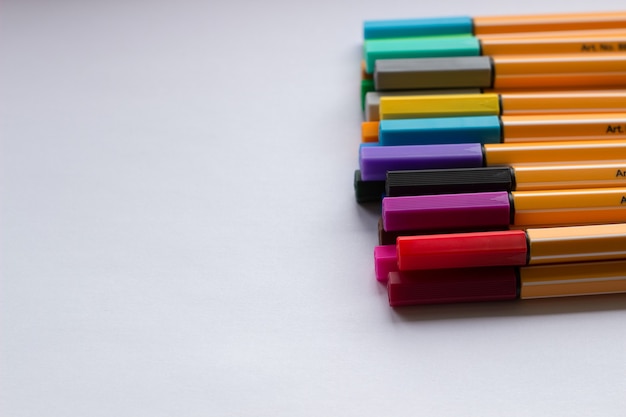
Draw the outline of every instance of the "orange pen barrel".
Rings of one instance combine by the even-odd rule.
[[[551,14],[535,15],[518,15],[474,17],[473,19],[475,35],[502,33],[535,32],[546,31],[591,30],[601,29],[626,28],[626,12],[597,12],[592,13]]]
[[[570,87],[585,85],[590,89],[605,86],[626,86],[626,54],[603,53],[585,54],[572,54],[514,55],[492,56],[495,77],[492,85],[493,89],[510,89]]]
[[[528,237],[530,255],[528,265],[542,264],[576,262],[600,260],[626,259],[626,223],[618,224],[605,224],[586,226],[558,227],[547,228],[527,229],[526,233]]]
[[[500,97],[503,115],[548,114],[596,113],[626,112],[626,90],[610,91],[572,91],[550,92],[516,93],[502,93]]]
[[[480,40],[498,40],[507,39],[532,39],[555,38],[586,38],[608,36],[626,36],[626,26],[619,28],[581,30],[548,31],[534,32],[504,33],[483,34],[475,35]]]
[[[565,163],[574,162],[581,162],[588,163],[626,160],[626,140],[599,140],[597,141],[579,141],[545,142],[490,144],[483,145],[485,162],[487,166],[535,163],[542,164],[558,161]]]
[[[545,115],[521,115],[501,116],[504,142],[509,143],[519,141],[538,141],[579,140],[610,139],[626,139],[626,113],[598,113],[596,114],[567,114]]]
[[[537,190],[574,189],[585,188],[605,188],[626,186],[626,161],[622,161],[610,163],[592,164],[587,163],[579,164],[567,164],[556,161],[554,164],[546,165],[537,164],[514,166],[514,172],[516,191]]]
[[[607,223],[621,223],[626,222],[626,188],[607,188],[603,189],[585,189],[534,191],[512,191],[514,214],[512,225],[517,226],[527,227],[536,226],[575,225]]]
[[[541,265],[521,267],[519,271],[520,277],[520,298],[523,299],[602,294],[619,293],[626,292],[626,259],[617,261],[607,261]]]
[[[499,55],[536,54],[598,53],[603,52],[623,53],[626,52],[626,37],[623,35],[592,35],[572,37],[526,38],[488,38],[480,40],[482,55],[494,56]]]

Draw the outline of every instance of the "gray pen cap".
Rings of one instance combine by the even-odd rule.
[[[426,58],[377,60],[375,64],[374,79],[376,91],[393,90],[422,89],[453,88],[488,88],[492,86],[493,75],[491,58],[487,56],[470,57]]]

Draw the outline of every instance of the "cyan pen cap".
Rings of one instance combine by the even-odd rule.
[[[502,130],[499,116],[470,116],[468,117],[447,117],[412,119],[403,119],[381,120],[379,124],[379,142],[383,145],[420,145],[466,143],[478,143],[482,144],[501,143],[502,137]]]
[[[364,39],[374,39],[404,37],[419,36],[434,36],[460,34],[472,35],[473,31],[473,22],[471,17],[467,16],[459,16],[457,17],[440,17],[411,19],[377,20],[365,21],[363,27],[363,33]]]
[[[385,181],[387,171],[415,169],[428,169],[470,167],[479,167],[483,165],[483,159],[482,146],[477,143],[465,143],[461,144],[437,145],[405,146],[376,146],[360,147],[359,161],[362,181]]]
[[[469,193],[392,197],[384,197],[382,203],[382,213],[384,229],[389,231],[404,230],[445,230],[490,227],[499,228],[510,225],[511,219],[510,197],[508,192],[486,192],[482,193]]]
[[[446,194],[503,191],[512,191],[514,187],[514,175],[511,167],[504,166],[500,167],[488,167],[453,169],[417,170],[397,171],[388,171],[386,182],[386,195],[391,197],[396,196],[411,196],[435,194]]]
[[[491,58],[484,56],[470,57],[428,58],[379,60],[375,62],[374,78],[375,90],[386,90],[432,89],[441,88],[488,88],[492,86],[493,76]]]
[[[472,36],[451,36],[449,37],[427,37],[396,39],[375,40],[365,41],[364,46],[364,57],[366,65],[366,72],[370,73],[374,72],[375,64],[376,60],[389,59],[420,58],[447,57],[478,56],[481,54],[481,48],[479,40]]]

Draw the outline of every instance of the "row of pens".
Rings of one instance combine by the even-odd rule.
[[[626,12],[600,13],[478,17],[454,17],[375,21],[364,22],[364,45],[361,69],[362,140],[359,151],[359,166],[354,177],[356,202],[381,206],[374,260],[376,278],[387,286],[390,306],[525,299],[626,292]]]

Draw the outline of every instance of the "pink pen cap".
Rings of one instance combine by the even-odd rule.
[[[484,228],[500,228],[507,227],[511,222],[511,213],[510,194],[504,190],[503,192],[495,192],[450,194],[395,197],[385,197],[382,202],[382,210],[383,226],[386,231],[417,230],[434,230]]]
[[[501,267],[490,267],[412,271],[390,272],[387,284],[389,303],[392,307],[411,305],[495,301],[513,300],[518,298],[518,284],[516,267],[508,266]]]
[[[375,247],[374,254],[375,269],[376,277],[379,282],[387,282],[389,273],[392,272],[398,271],[398,266],[396,250],[396,245],[381,245]]]

